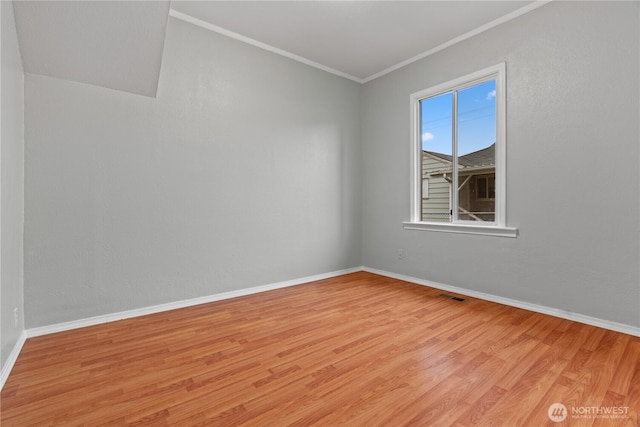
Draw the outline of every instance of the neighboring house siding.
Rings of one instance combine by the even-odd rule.
[[[485,149],[460,157],[459,169],[458,218],[462,220],[485,221],[495,221],[495,202],[494,198],[478,198],[476,191],[478,178],[495,177],[495,169],[493,164],[495,157],[493,145]],[[451,221],[450,213],[451,185],[447,179],[451,179],[452,169],[449,155],[438,153],[422,151],[422,179],[429,179],[428,197],[423,194],[421,209],[422,221]],[[446,180],[443,174],[446,174]]]
[[[449,221],[450,201],[450,184],[443,178],[442,173],[437,174],[436,171],[450,170],[450,163],[439,160],[423,152],[422,159],[422,179],[429,178],[429,189],[428,198],[422,197],[422,221]]]

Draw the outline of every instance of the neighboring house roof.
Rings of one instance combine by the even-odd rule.
[[[481,150],[466,154],[466,155],[459,157],[458,162],[459,166],[465,169],[472,168],[480,168],[495,167],[495,143],[490,146]],[[452,156],[440,153],[423,150],[423,153],[444,161],[450,164],[452,163]]]
[[[490,146],[484,149],[473,152],[460,157],[459,161],[466,163],[464,166],[471,167],[480,167],[495,166],[495,143]]]

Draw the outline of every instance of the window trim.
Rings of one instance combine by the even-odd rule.
[[[416,92],[410,95],[410,122],[411,130],[410,151],[411,155],[410,176],[410,221],[403,223],[405,229],[413,229],[511,237],[516,237],[518,233],[517,228],[506,227],[506,92],[506,64],[502,62],[494,66],[439,84],[427,89]],[[487,224],[480,224],[474,221],[459,221],[447,223],[421,221],[421,164],[422,156],[420,108],[420,100],[455,90],[461,90],[494,78],[496,82],[496,135],[495,154],[496,158],[495,175],[496,196],[495,201],[495,221]]]

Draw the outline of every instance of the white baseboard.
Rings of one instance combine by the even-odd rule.
[[[27,334],[24,330],[19,337],[10,354],[6,362],[2,367],[0,374],[0,391],[2,390],[7,380],[12,369],[15,364],[25,342],[27,338]]]
[[[359,271],[365,271],[425,286],[448,291],[472,297],[532,311],[586,324],[636,336],[640,336],[640,328],[630,325],[615,322],[558,309],[458,287],[368,267],[356,267],[317,275],[222,293],[131,310],[40,327],[27,329],[24,334],[28,338],[131,318],[151,314],[227,299],[293,286],[334,277]],[[24,342],[23,338],[18,349],[18,353]],[[9,366],[8,362],[5,367]]]
[[[11,353],[0,374],[0,391],[9,375],[27,338],[65,331],[156,313],[232,298],[298,285],[360,271],[364,271],[421,285],[528,310],[586,324],[636,336],[640,336],[640,328],[631,325],[623,324],[589,316],[521,301],[439,283],[404,275],[368,267],[356,267],[347,269],[275,283],[174,302],[115,313],[29,329],[23,332]]]
[[[498,296],[494,295],[439,283],[404,275],[367,267],[363,267],[364,271],[433,288],[452,292],[463,295],[532,311],[577,322],[607,329],[635,336],[640,336],[640,327],[615,322],[558,309]]]
[[[227,299],[263,292],[298,285],[319,280],[330,278],[354,272],[362,271],[362,266],[353,268],[336,271],[285,281],[206,296],[135,309],[98,316],[33,328],[27,329],[25,334],[28,338],[90,326],[156,313]]]

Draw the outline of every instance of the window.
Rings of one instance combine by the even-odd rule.
[[[422,181],[422,191],[421,198],[424,199],[428,199],[429,197],[429,178],[423,178]]]
[[[411,221],[404,224],[405,228],[507,236],[515,237],[518,230],[505,227],[505,143],[505,63],[498,65],[411,95],[412,156],[411,205]]]
[[[484,176],[476,178],[476,192],[475,196],[477,200],[495,200],[495,174],[491,174],[493,175]]]

